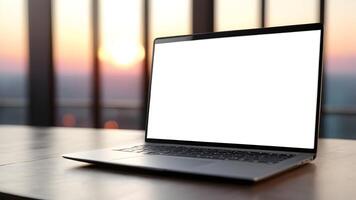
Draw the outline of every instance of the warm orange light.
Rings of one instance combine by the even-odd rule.
[[[72,127],[76,125],[76,118],[73,114],[69,113],[70,114],[65,114],[62,119],[62,124],[67,127]]]
[[[118,123],[114,120],[108,120],[110,121],[106,121],[104,125],[104,128],[109,129],[118,129],[119,127]]]
[[[108,62],[114,66],[121,69],[130,69],[143,60],[145,56],[145,51],[143,46],[139,44],[131,43],[117,43],[119,44],[108,47],[104,47],[99,49],[99,57],[102,61],[107,62]]]

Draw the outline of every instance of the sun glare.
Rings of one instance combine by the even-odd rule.
[[[99,57],[102,61],[107,62],[112,65],[118,68],[123,69],[130,69],[143,60],[145,56],[145,52],[144,48],[141,44],[129,43],[118,43],[117,45],[113,45],[109,47],[103,47],[99,49]]]

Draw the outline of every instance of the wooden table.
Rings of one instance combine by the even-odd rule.
[[[356,141],[331,139],[321,139],[319,143],[319,153],[316,161],[307,165],[262,182],[250,185],[229,180],[172,174],[162,174],[140,170],[100,167],[84,163],[64,159],[60,156],[65,153],[101,148],[112,147],[121,143],[132,143],[143,140],[143,131],[117,130],[102,130],[75,128],[32,128],[25,126],[0,126],[0,199],[7,198],[70,199],[165,199],[173,200],[194,199],[283,199],[333,199],[356,199]]]

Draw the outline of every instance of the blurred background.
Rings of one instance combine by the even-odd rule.
[[[140,129],[144,129],[145,113],[145,95],[150,69],[152,42],[154,37],[216,31],[220,31],[321,22],[325,24],[324,77],[324,90],[322,108],[321,137],[356,138],[356,12],[356,1],[350,0],[135,0],[0,0],[0,124],[22,124],[52,126]]]

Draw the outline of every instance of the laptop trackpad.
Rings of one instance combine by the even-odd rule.
[[[181,170],[191,169],[196,167],[213,163],[213,161],[210,161],[194,159],[164,156],[141,156],[143,157],[139,157],[123,159],[115,160],[115,162],[119,164],[132,166],[141,167],[157,168],[168,169],[172,169],[176,170],[183,169]]]

